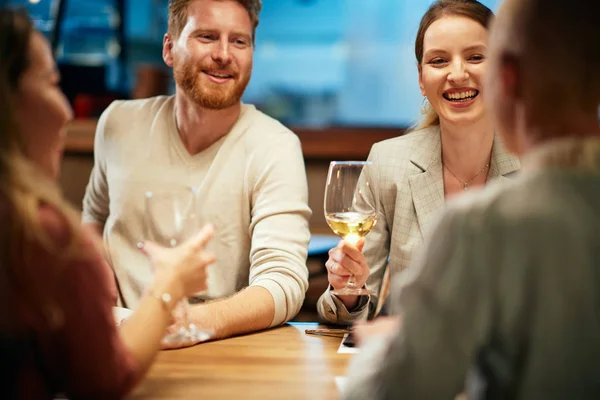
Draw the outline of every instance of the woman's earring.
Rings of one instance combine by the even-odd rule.
[[[430,111],[431,107],[431,106],[427,98],[428,97],[424,97],[421,106],[421,111],[420,109],[421,114],[425,115],[426,114]]]

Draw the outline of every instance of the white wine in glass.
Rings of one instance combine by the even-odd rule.
[[[326,215],[327,222],[335,234],[341,237],[346,241],[355,245],[359,239],[369,233],[376,223],[376,216],[373,214],[363,214],[351,211],[349,212],[342,212]]]
[[[161,190],[145,192],[145,206],[146,238],[164,247],[175,247],[199,232],[202,227],[199,215],[197,193],[193,188],[166,188]],[[187,297],[179,302],[173,311],[173,315],[177,322],[169,331],[163,339],[163,343],[170,345],[183,345],[192,344],[207,340],[212,336],[212,332],[200,328],[189,322],[188,315],[189,304]]]
[[[371,162],[353,161],[344,162],[334,161],[330,164],[325,191],[324,208],[326,221],[335,234],[341,237],[346,241],[354,245],[371,231],[377,221],[377,203],[375,194],[372,190],[368,172]],[[332,291],[335,295],[364,295],[375,294],[374,290],[358,287],[354,276],[350,276],[345,288]]]

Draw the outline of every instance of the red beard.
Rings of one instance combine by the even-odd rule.
[[[250,71],[242,77],[231,65],[228,66],[216,64],[206,66],[182,61],[174,57],[173,64],[174,78],[177,85],[196,103],[202,107],[217,110],[228,108],[240,102],[242,96],[249,82],[250,76]],[[205,80],[203,76],[203,70],[212,70],[227,71],[227,74],[233,76],[232,82],[222,85],[218,85]]]

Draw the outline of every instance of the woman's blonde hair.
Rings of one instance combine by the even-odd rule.
[[[16,100],[20,79],[29,66],[29,54],[30,42],[34,29],[28,16],[23,10],[0,9],[0,84],[0,199],[5,205],[3,215],[9,221],[2,221],[1,236],[2,243],[0,253],[0,293],[2,298],[10,293],[17,293],[20,301],[30,309],[40,313],[45,322],[54,326],[60,319],[60,312],[47,294],[46,282],[41,282],[36,276],[34,271],[26,269],[33,246],[40,246],[49,252],[57,255],[58,259],[65,261],[76,254],[79,223],[76,211],[66,203],[55,182],[46,177],[25,155],[25,141],[20,133],[16,116]],[[68,231],[69,243],[59,249],[56,241],[41,223],[39,216],[41,205],[48,205],[61,216]],[[18,323],[4,317],[11,311],[5,309],[0,316],[0,325],[9,328]],[[51,263],[40,267],[52,267]]]
[[[415,42],[415,54],[418,66],[420,67],[422,63],[424,51],[424,37],[427,30],[434,21],[446,16],[461,16],[469,18],[477,22],[487,29],[488,29],[494,14],[490,9],[478,1],[474,0],[438,0],[432,4],[421,19]],[[425,116],[411,130],[423,129],[440,123],[439,117],[436,112],[424,98],[424,106],[422,112]]]

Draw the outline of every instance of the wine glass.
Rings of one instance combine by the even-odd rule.
[[[202,229],[198,207],[197,191],[193,188],[171,188],[161,190],[145,192],[145,205],[146,237],[157,244],[166,247],[174,247],[185,241]],[[176,306],[172,312],[176,322],[163,339],[163,343],[169,345],[181,345],[200,342],[209,339],[213,333],[198,327],[194,324],[189,322],[188,314],[189,304],[188,299],[184,298]]]
[[[359,239],[367,235],[375,225],[377,221],[377,204],[368,176],[371,162],[353,161],[342,162],[331,161],[329,168],[326,184],[324,200],[324,209],[326,221],[334,233],[353,245],[357,243]],[[335,295],[364,295],[375,294],[375,291],[364,288],[358,287],[354,275],[349,277],[345,288],[332,291]]]

